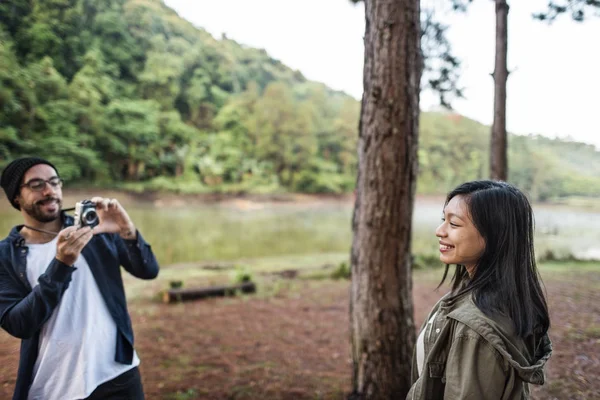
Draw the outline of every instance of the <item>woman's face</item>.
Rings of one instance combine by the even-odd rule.
[[[442,223],[436,230],[436,235],[439,239],[440,260],[446,264],[459,264],[464,265],[470,276],[472,276],[477,262],[483,253],[485,248],[485,242],[473,223],[466,203],[462,195],[457,195],[451,199],[444,209],[444,214]]]

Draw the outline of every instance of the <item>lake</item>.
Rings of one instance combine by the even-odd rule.
[[[279,259],[316,256],[320,260],[342,261],[348,258],[352,236],[351,227],[352,199],[303,198],[299,201],[270,202],[241,199],[218,202],[205,202],[171,195],[167,202],[160,199],[145,202],[123,194],[117,194],[143,235],[152,246],[162,266],[180,263],[211,261],[235,262],[239,260],[258,259],[274,257]],[[575,207],[534,205],[536,224],[536,252],[540,254],[550,251],[560,258],[572,253],[577,256],[598,256],[600,244],[600,211]],[[440,222],[443,198],[417,198],[413,220],[413,254],[437,254],[437,241],[433,231]],[[3,206],[0,210],[0,231],[7,232],[14,225],[21,222],[20,214],[11,208]],[[77,193],[65,194],[64,207],[72,206],[77,199],[89,197],[87,193]]]

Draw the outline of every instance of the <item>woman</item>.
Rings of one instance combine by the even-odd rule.
[[[493,181],[474,181],[461,184],[447,196],[441,225],[435,231],[439,240],[440,260],[447,264],[442,283],[446,280],[450,264],[456,265],[451,292],[442,298],[429,314],[418,337],[413,361],[412,386],[406,399],[527,399],[529,395],[529,383],[544,384],[544,366],[552,351],[547,332],[550,324],[547,306],[535,262],[533,240],[533,218],[531,206],[524,194],[510,184]]]

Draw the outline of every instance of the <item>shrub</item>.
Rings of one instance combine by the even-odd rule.
[[[333,279],[350,279],[351,277],[351,269],[347,262],[341,262],[335,270],[331,273],[330,277]]]

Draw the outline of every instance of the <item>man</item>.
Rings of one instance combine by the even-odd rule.
[[[76,229],[73,218],[62,211],[62,181],[56,169],[49,161],[40,158],[28,157],[15,160],[5,167],[0,182],[10,202],[23,216],[24,224],[14,227],[8,237],[0,242],[0,326],[12,335],[22,339],[18,374],[13,400],[144,399],[144,394],[138,369],[139,359],[133,347],[133,334],[120,271],[120,265],[137,278],[152,279],[157,276],[159,267],[150,247],[143,239],[123,207],[115,199],[93,198],[100,223],[92,229],[88,225]]]

